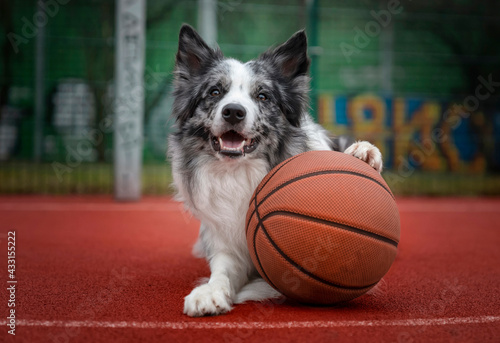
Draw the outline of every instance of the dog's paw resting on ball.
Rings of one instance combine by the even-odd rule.
[[[370,143],[365,141],[358,141],[347,148],[344,153],[351,155],[365,162],[371,166],[381,174],[383,167],[382,155],[380,151],[377,147]]]

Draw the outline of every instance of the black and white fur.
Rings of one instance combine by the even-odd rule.
[[[309,150],[329,150],[337,148],[324,129],[313,121],[308,112],[308,93],[309,87],[307,41],[304,31],[299,31],[283,44],[264,53],[256,59],[245,63],[224,56],[218,48],[212,50],[190,26],[184,25],[180,31],[178,52],[176,56],[173,115],[176,119],[175,131],[169,136],[169,151],[177,197],[201,222],[199,238],[193,250],[195,256],[207,258],[212,273],[208,281],[198,286],[185,298],[184,313],[190,316],[216,315],[230,311],[233,305],[250,300],[259,301],[281,295],[259,277],[249,256],[245,235],[245,217],[253,191],[266,174],[276,165],[287,158]],[[355,142],[344,151],[363,160],[380,172],[382,168],[382,159],[379,149],[367,142]]]

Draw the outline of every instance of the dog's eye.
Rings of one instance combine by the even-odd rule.
[[[210,95],[213,97],[216,97],[220,95],[220,91],[217,89],[215,88],[210,91]]]
[[[262,101],[266,101],[268,99],[266,95],[263,93],[259,93],[257,97],[258,97],[258,99]]]

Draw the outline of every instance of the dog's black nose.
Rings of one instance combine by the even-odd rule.
[[[229,123],[233,125],[235,125],[241,122],[246,116],[246,111],[244,107],[240,105],[235,103],[233,103],[226,105],[222,110],[222,115],[224,119],[225,120]]]

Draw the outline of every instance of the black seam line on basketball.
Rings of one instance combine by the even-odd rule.
[[[372,284],[365,286],[360,287],[348,286],[344,286],[337,284],[331,282],[319,277],[298,264],[282,251],[271,238],[266,229],[263,223],[261,221],[260,226],[262,230],[266,236],[268,240],[279,254],[293,266],[301,272],[305,274],[315,280],[328,285],[334,287],[342,289],[356,290],[360,290],[372,287],[378,283],[378,281]]]
[[[270,283],[276,290],[277,288],[271,280],[265,271],[262,265],[259,257],[257,253],[256,246],[256,236],[258,231],[261,226],[259,223],[255,231],[254,232],[253,243],[254,253],[258,262],[259,266],[262,271],[264,275],[263,276],[269,284]]]
[[[258,194],[272,178],[279,170],[292,161],[301,154],[297,155],[296,155],[283,162],[283,164],[277,168],[274,172],[266,181],[262,186],[260,189],[256,190],[256,191],[253,198],[250,201],[250,203],[256,198]],[[246,233],[248,230],[248,226],[255,212],[256,208],[254,208],[254,209],[250,216],[249,217],[246,227]],[[261,185],[257,186],[258,187]]]
[[[306,174],[300,176],[293,179],[289,180],[275,188],[260,201],[258,205],[260,206],[266,199],[279,190],[285,187],[294,182],[311,177],[320,175],[335,174],[344,174],[353,175],[365,178],[374,182],[381,186],[390,196],[394,199],[393,195],[383,184],[376,180],[370,177],[360,173],[349,171],[327,170],[319,171]]]
[[[257,196],[258,194],[279,170],[280,170],[286,165],[291,162],[296,158],[302,154],[297,154],[299,155],[296,155],[283,162],[283,164],[277,168],[274,172],[266,181],[262,186],[256,193]]]
[[[268,282],[276,289],[278,289],[270,279],[264,269],[262,265],[256,249],[256,236],[260,226],[261,228],[262,226],[262,222],[260,217],[258,213],[258,211],[255,211],[257,217],[258,223],[256,228],[254,232],[253,241],[253,247],[255,256],[267,282]],[[256,202],[256,196],[255,198],[255,204]]]
[[[362,235],[368,237],[378,240],[391,245],[397,248],[398,246],[398,242],[394,240],[381,235],[351,226],[332,221],[322,219],[306,215],[293,212],[285,211],[277,211],[266,215],[262,218],[262,222],[263,221],[274,216],[282,215],[283,216],[294,217],[330,226]]]

